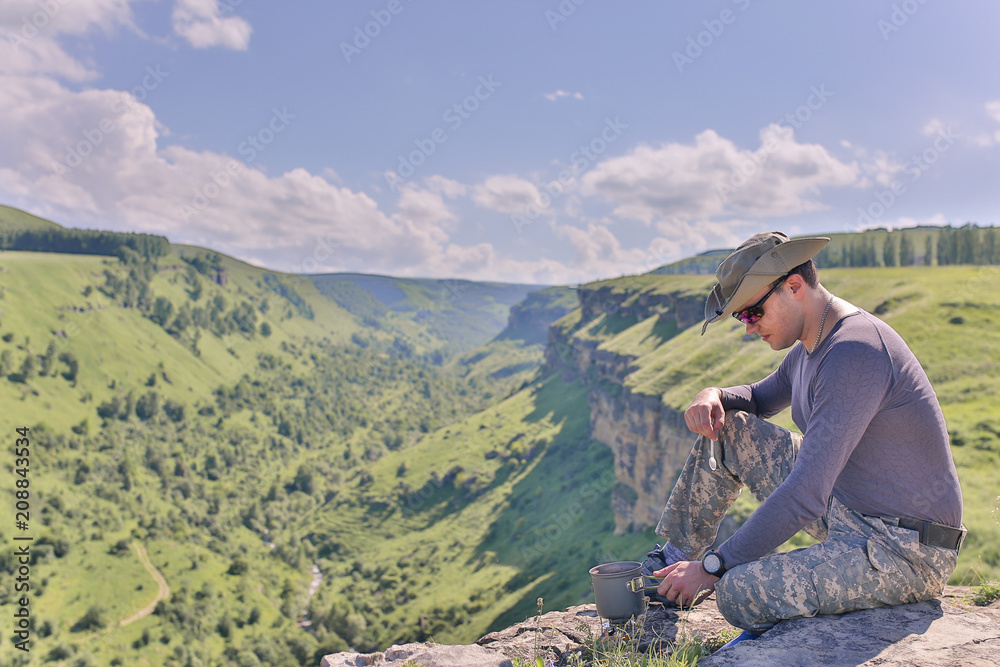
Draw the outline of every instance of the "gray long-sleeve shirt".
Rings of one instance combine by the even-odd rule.
[[[841,319],[811,355],[801,343],[794,346],[773,374],[754,384],[723,389],[722,401],[725,408],[739,408],[767,419],[791,404],[793,420],[804,436],[792,472],[719,550],[728,567],[755,560],[777,547],[810,522],[824,515],[831,493],[846,506],[864,514],[929,520],[956,527],[962,522],[962,495],[940,406],[926,374],[906,344],[890,326],[868,313],[860,310]]]

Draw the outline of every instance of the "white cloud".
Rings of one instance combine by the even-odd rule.
[[[406,186],[401,189],[397,206],[398,212],[394,215],[393,219],[408,227],[416,236],[424,236],[439,244],[447,241],[448,235],[446,230],[454,228],[458,221],[454,213],[449,209],[441,195],[429,190],[425,190],[410,186]]]
[[[969,140],[974,144],[980,147],[990,147],[1000,143],[1000,130],[993,128],[987,128],[985,131],[969,134]],[[1000,123],[1000,100],[993,100],[985,103],[984,106],[987,116],[996,123]]]
[[[60,35],[82,35],[90,31],[99,30],[108,33],[121,26],[140,32],[134,23],[130,5],[133,0],[54,0],[48,4],[34,0],[5,0],[0,5],[0,34],[5,36],[0,51],[0,73],[25,75],[32,74],[46,74],[78,82],[90,80],[98,76],[94,70],[67,53],[57,40]]]
[[[228,4],[221,4],[216,0],[177,0],[172,16],[174,32],[183,37],[195,48],[209,48],[218,46],[236,50],[247,50],[253,27],[244,19],[236,16],[223,17],[222,13],[232,10]]]
[[[551,93],[544,94],[545,99],[553,102],[559,99],[568,97],[573,99],[580,100],[584,99],[582,93],[578,92],[570,92],[559,89]]]
[[[859,166],[840,162],[821,145],[797,143],[792,129],[772,124],[760,131],[761,147],[754,151],[742,150],[710,129],[696,136],[693,144],[670,143],[655,147],[641,144],[628,154],[602,161],[582,177],[584,194],[602,196],[616,205],[615,214],[649,223],[661,219],[685,221],[702,220],[732,214],[756,217],[785,216],[825,208],[817,196],[822,188],[858,185]]]
[[[437,194],[443,195],[451,199],[461,196],[466,194],[467,190],[466,186],[454,180],[438,175],[433,175],[424,180],[429,190]]]
[[[488,178],[482,183],[472,188],[472,199],[480,206],[505,213],[524,214],[526,209],[531,206],[540,208],[541,200],[538,188],[531,182],[513,175],[496,175]]]

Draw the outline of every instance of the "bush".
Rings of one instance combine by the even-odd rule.
[[[135,408],[136,415],[143,421],[148,421],[155,418],[158,414],[160,409],[158,393],[154,391],[151,391],[141,397],[137,402]]]
[[[235,558],[226,572],[231,575],[238,576],[247,572],[249,568],[248,564],[243,558]]]
[[[73,626],[72,630],[84,632],[94,630],[103,629],[108,623],[106,610],[101,605],[92,605],[80,620]]]
[[[66,370],[62,372],[62,377],[68,381],[75,383],[79,369],[79,363],[75,355],[70,352],[61,352],[58,358],[60,362],[66,364],[67,368]]]
[[[101,403],[97,408],[97,414],[103,419],[111,419],[117,416],[121,410],[122,402],[119,397],[116,396],[108,401]]]
[[[182,404],[171,400],[167,400],[163,407],[165,413],[172,422],[179,423],[183,421],[185,417],[185,406]]]

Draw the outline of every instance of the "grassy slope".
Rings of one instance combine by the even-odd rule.
[[[15,208],[3,205],[0,205],[0,231],[38,230],[53,229],[62,229],[60,225]]]
[[[317,317],[286,316],[283,299],[257,286],[263,271],[231,258],[222,259],[230,281],[225,288],[204,280],[202,303],[220,293],[233,305],[240,300],[270,298],[274,308],[257,320],[272,324],[271,337],[202,336],[199,358],[138,311],[117,307],[96,288],[104,283],[103,270],[118,267],[114,258],[43,253],[0,252],[3,315],[0,333],[14,333],[11,342],[0,342],[0,350],[12,351],[15,367],[29,350],[40,355],[51,340],[80,359],[80,371],[75,386],[59,377],[36,377],[24,385],[0,381],[1,432],[12,435],[14,427],[44,423],[51,432],[70,433],[70,427],[87,419],[91,434],[99,428],[95,406],[132,388],[138,394],[146,391],[145,380],[154,373],[160,378],[155,389],[163,398],[191,405],[212,403],[211,391],[221,384],[230,384],[255,366],[258,351],[276,351],[283,342],[307,337],[345,340],[358,328],[351,316],[318,294],[310,282],[285,277],[305,299],[309,299]],[[30,479],[35,512],[32,525],[36,535],[47,533],[39,520],[40,498],[58,497],[84,521],[68,537],[74,545],[67,557],[51,564],[37,563],[31,573],[48,583],[32,602],[35,620],[49,619],[65,629],[95,604],[104,608],[107,621],[118,621],[146,605],[156,595],[156,587],[133,551],[121,556],[110,555],[109,546],[144,533],[133,521],[122,521],[115,503],[82,493],[56,469],[56,463],[43,449],[33,448]],[[244,598],[246,608],[257,606],[262,610],[261,624],[279,621],[274,602],[258,589],[242,590],[246,584],[224,574],[231,561],[197,544],[159,539],[146,543],[152,561],[174,586],[199,590],[209,581],[221,596]],[[271,578],[269,589],[281,590],[281,577],[305,584],[305,575],[281,563],[268,561],[258,535],[241,528],[229,537]],[[95,636],[75,635],[71,644],[85,642],[91,652],[123,650],[156,623],[149,618],[121,629],[105,631]],[[160,260],[161,269],[152,282],[154,293],[178,304],[188,300],[181,261],[176,250]],[[141,437],[120,441],[121,457],[139,462],[147,444]],[[168,515],[173,503],[149,493],[143,502],[150,515]],[[138,468],[139,482],[155,489],[158,481],[144,468]],[[10,526],[0,526],[0,543],[10,544]],[[223,649],[220,637],[208,649],[217,654]],[[172,646],[156,645],[153,652],[167,654]],[[13,479],[6,473],[3,489],[13,489]],[[6,641],[0,653],[0,663],[9,647]],[[47,652],[54,645],[40,641]],[[87,285],[95,289],[84,298]]]
[[[28,401],[26,411],[5,411],[0,417],[0,428],[8,430],[28,419],[42,420],[59,433],[88,417],[94,422],[94,406],[123,391],[123,384],[138,389],[162,364],[172,383],[159,383],[161,396],[187,403],[207,400],[216,386],[239,378],[259,352],[277,349],[283,341],[304,336],[346,341],[359,328],[353,317],[317,293],[309,281],[286,278],[313,306],[316,318],[310,321],[298,315],[284,320],[281,297],[256,286],[263,270],[227,257],[223,261],[230,279],[225,289],[203,280],[206,291],[199,304],[220,293],[233,305],[242,299],[267,298],[276,306],[267,316],[258,312],[258,322],[267,321],[274,331],[268,339],[258,336],[251,340],[236,335],[219,338],[208,334],[199,341],[200,358],[137,311],[117,307],[96,288],[104,284],[103,271],[119,265],[114,258],[46,253],[0,252],[1,317],[0,332],[15,334],[11,343],[0,342],[0,350],[10,350],[17,366],[28,350],[42,355],[51,340],[56,342],[59,351],[73,352],[81,362],[77,386],[55,379],[23,385],[0,381],[0,399],[6,406]],[[156,296],[165,296],[178,305],[188,300],[183,277],[184,264],[175,252],[160,260],[161,270],[152,283]],[[87,297],[82,294],[87,285],[95,288]],[[118,379],[115,389],[108,387],[112,379]]]
[[[412,448],[390,453],[368,468],[375,481],[367,484],[358,479],[341,500],[302,521],[302,532],[327,535],[335,555],[322,563],[333,585],[316,602],[320,608],[348,604],[370,617],[378,613],[388,629],[372,632],[366,640],[374,645],[432,637],[437,641],[470,641],[491,629],[531,615],[537,596],[545,597],[547,610],[577,604],[589,596],[588,568],[597,562],[635,556],[649,547],[650,534],[613,537],[613,519],[607,498],[613,482],[610,450],[588,438],[589,422],[585,390],[552,377],[516,393],[490,409],[428,436]],[[410,494],[401,499],[399,484],[406,484]],[[421,616],[425,619],[423,635],[417,630]]]
[[[119,308],[99,291],[106,271],[120,268],[116,258],[0,251],[0,333],[14,334],[9,342],[0,342],[0,351],[10,351],[15,370],[27,353],[42,354],[51,340],[80,359],[80,371],[75,385],[58,376],[34,377],[25,384],[0,381],[0,401],[11,407],[0,414],[3,432],[12,433],[15,426],[44,423],[49,431],[70,435],[70,427],[87,420],[90,434],[101,432],[96,406],[117,395],[147,392],[146,379],[155,374],[159,396],[186,404],[191,415],[199,405],[213,405],[216,386],[232,386],[244,373],[257,376],[257,353],[275,353],[308,383],[314,379],[307,355],[282,353],[283,344],[299,345],[306,339],[349,343],[353,333],[362,332],[390,368],[393,361],[389,335],[360,328],[354,317],[320,294],[311,281],[278,274],[311,306],[315,318],[308,319],[266,285],[263,270],[223,256],[228,282],[223,288],[202,275],[203,295],[198,302],[190,302],[181,257],[203,249],[175,245],[171,254],[159,260],[160,269],[150,282],[155,296],[167,296],[176,306],[187,302],[201,305],[222,294],[231,307],[245,299],[258,306],[266,299],[272,304],[266,315],[258,309],[258,327],[264,320],[272,327],[271,337],[216,336],[205,331],[198,343],[200,358],[136,310]],[[273,558],[258,534],[238,524],[228,535],[227,549],[243,553],[261,586],[248,587],[246,578],[226,575],[231,560],[205,545],[199,528],[187,529],[177,510],[202,515],[205,507],[157,492],[161,481],[141,464],[151,446],[194,467],[203,457],[142,432],[141,425],[114,445],[116,459],[135,462],[135,492],[129,495],[147,517],[174,517],[167,531],[147,531],[112,501],[93,494],[93,487],[72,485],[65,452],[52,454],[42,447],[33,450],[31,463],[34,510],[46,509],[43,499],[59,498],[79,524],[70,529],[57,524],[55,537],[68,538],[72,547],[65,558],[44,557],[31,572],[43,582],[32,601],[35,620],[55,623],[58,643],[97,656],[127,655],[138,664],[158,664],[179,645],[169,626],[154,617],[92,636],[67,631],[95,603],[111,624],[141,609],[156,595],[156,587],[132,550],[117,556],[109,552],[118,540],[139,540],[176,593],[210,591],[198,604],[214,603],[213,616],[223,607],[234,619],[246,618],[253,607],[262,612],[258,625],[231,631],[237,645],[263,628],[282,623],[277,595],[283,588],[305,589],[309,573]],[[217,517],[228,525],[237,524],[247,496],[264,497],[276,470],[283,484],[290,484],[299,466],[327,466],[353,444],[360,446],[383,437],[369,428],[356,429],[344,442],[317,442],[296,456],[264,452],[256,459],[262,473],[248,478],[238,497],[219,483],[207,485],[209,497],[228,496]],[[500,340],[480,347],[452,365],[467,382],[492,376],[503,378],[497,387],[515,387],[531,376],[541,357],[541,347]],[[400,414],[411,402],[407,386],[387,384],[374,394],[370,408],[387,415]],[[241,432],[265,435],[274,426],[252,422],[253,413],[245,409],[219,421],[215,427],[222,438],[234,438]],[[207,655],[220,655],[224,640],[210,631],[201,650]],[[152,630],[155,641],[140,654],[130,652],[133,643]],[[302,408],[274,393],[270,398],[283,410]],[[1,526],[0,543],[11,544],[9,526]],[[80,452],[79,460],[92,463],[103,455]],[[47,652],[57,643],[34,637]],[[32,529],[51,535],[35,516]],[[0,663],[7,662],[8,643],[0,649]],[[208,425],[217,419],[188,417]],[[8,475],[3,488],[14,488]]]

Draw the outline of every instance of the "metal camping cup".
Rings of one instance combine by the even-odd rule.
[[[598,615],[606,619],[620,620],[642,615],[646,607],[646,600],[642,591],[634,592],[629,585],[629,581],[641,574],[641,563],[634,561],[623,561],[599,565],[590,569]]]

